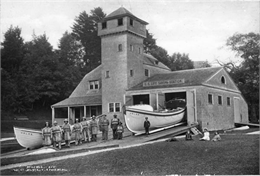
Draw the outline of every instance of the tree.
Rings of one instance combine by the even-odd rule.
[[[194,68],[193,61],[192,62],[189,58],[189,55],[184,53],[183,54],[179,53],[175,53],[170,57],[169,58],[169,63],[170,61],[169,67],[170,67],[172,71],[179,70],[193,69]]]
[[[238,66],[232,62],[227,63],[223,65],[228,69],[231,76],[244,96],[248,104],[250,121],[253,122],[258,122],[259,118],[259,58],[260,38],[260,34],[251,33],[246,34],[234,34],[233,36],[229,37],[226,44],[231,50],[236,52],[237,56],[238,56],[244,59]]]
[[[75,36],[76,40],[80,41],[84,48],[85,52],[84,59],[83,57],[85,64],[85,74],[97,67],[97,66],[101,64],[101,39],[97,34],[97,23],[103,19],[106,15],[100,7],[99,7],[92,10],[91,11],[91,15],[89,15],[84,11],[80,13],[78,17],[76,17],[75,22],[72,28],[72,34]]]
[[[168,53],[164,48],[157,46],[150,51],[151,55],[152,55],[161,62],[165,65],[169,67],[169,57]]]
[[[155,50],[157,46],[156,43],[156,39],[153,38],[153,34],[152,34],[148,32],[150,31],[146,30],[146,38],[144,40],[144,52],[146,53],[150,53],[154,48]]]
[[[59,59],[60,63],[63,63],[68,66],[71,65],[73,65],[77,67],[82,68],[84,65],[83,59],[85,54],[84,49],[84,48],[80,42],[81,41],[77,41],[74,36],[66,31],[60,40],[59,48],[58,53],[59,51]]]
[[[25,52],[24,45],[24,40],[21,36],[21,28],[17,27],[10,26],[10,27],[4,35],[4,40],[2,44],[1,53],[1,68],[8,72],[10,74],[15,74],[19,69],[21,63],[24,57]]]

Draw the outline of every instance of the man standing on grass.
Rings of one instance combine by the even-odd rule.
[[[57,121],[54,121],[54,125],[51,129],[53,138],[53,145],[56,149],[56,145],[58,142],[58,148],[61,149],[61,139],[62,141],[61,136],[62,130],[60,126],[58,125]]]
[[[123,122],[119,122],[119,126],[118,124],[117,129],[118,140],[121,140],[123,136],[124,129],[122,123]]]
[[[93,115],[92,119],[90,123],[90,127],[92,136],[91,141],[95,141],[96,143],[97,139],[98,127],[98,123],[95,116]]]
[[[68,125],[68,119],[66,119],[65,118],[64,123],[62,127],[64,139],[67,146],[70,147],[71,133],[71,127],[69,123]]]
[[[145,130],[145,134],[148,135],[149,135],[150,122],[148,121],[148,117],[145,117],[144,126]]]
[[[119,123],[119,119],[118,119],[116,114],[114,114],[114,118],[112,119],[111,120],[111,126],[113,133],[113,139],[117,139],[117,132],[116,134],[117,130],[117,127]]]
[[[45,128],[42,129],[42,133],[43,143],[44,146],[50,146],[52,142],[51,141],[52,136],[51,129],[49,126],[49,124],[47,121],[46,124]]]
[[[106,115],[104,115],[102,119],[100,117],[99,124],[100,131],[102,131],[102,140],[108,140],[108,131],[109,121],[106,117]]]
[[[81,122],[82,130],[82,140],[86,142],[89,141],[88,138],[88,123],[85,116],[84,118],[83,116],[83,121]]]
[[[81,144],[82,143],[81,140],[81,134],[82,128],[81,124],[80,124],[78,119],[76,119],[76,122],[73,127],[73,131],[75,132],[75,145]]]

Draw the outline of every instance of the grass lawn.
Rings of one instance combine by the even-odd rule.
[[[259,135],[228,134],[222,136],[223,141],[217,142],[203,142],[196,139],[193,141],[184,141],[183,139],[173,142],[162,142],[124,149],[120,149],[71,159],[47,163],[35,166],[31,166],[1,171],[3,175],[76,175],[169,175],[173,174],[192,175],[198,174],[235,175],[259,175]]]

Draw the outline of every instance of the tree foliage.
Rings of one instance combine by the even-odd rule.
[[[86,12],[86,11],[81,12],[78,17],[75,18],[75,22],[72,28],[72,33],[77,41],[80,41],[84,48],[85,52],[85,54],[83,58],[85,67],[85,73],[87,73],[95,68],[99,65],[101,64],[101,39],[97,34],[98,29],[97,28],[97,23],[103,19],[106,15],[100,7],[91,10],[91,12],[89,16]]]
[[[259,58],[260,38],[260,34],[251,33],[246,34],[235,34],[228,38],[226,45],[232,50],[236,52],[237,56],[238,56],[244,59],[238,66],[232,62],[230,62],[223,65],[228,69],[231,76],[244,96],[248,104],[249,108],[250,121],[255,122],[259,119]]]
[[[184,53],[183,54],[179,53],[173,53],[173,54],[169,59],[170,64],[169,64],[172,71],[179,70],[193,69],[194,67],[193,62],[189,59],[189,55]]]

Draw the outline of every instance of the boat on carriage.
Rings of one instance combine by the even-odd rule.
[[[178,108],[170,110],[164,109],[166,110],[160,111],[155,111],[152,106],[143,104],[139,105],[127,106],[125,109],[125,120],[127,128],[133,133],[138,134],[140,134],[145,133],[144,124],[145,117],[147,117],[151,124],[150,129],[150,130],[154,130],[162,128],[171,126],[181,122],[183,120],[186,108]]]

